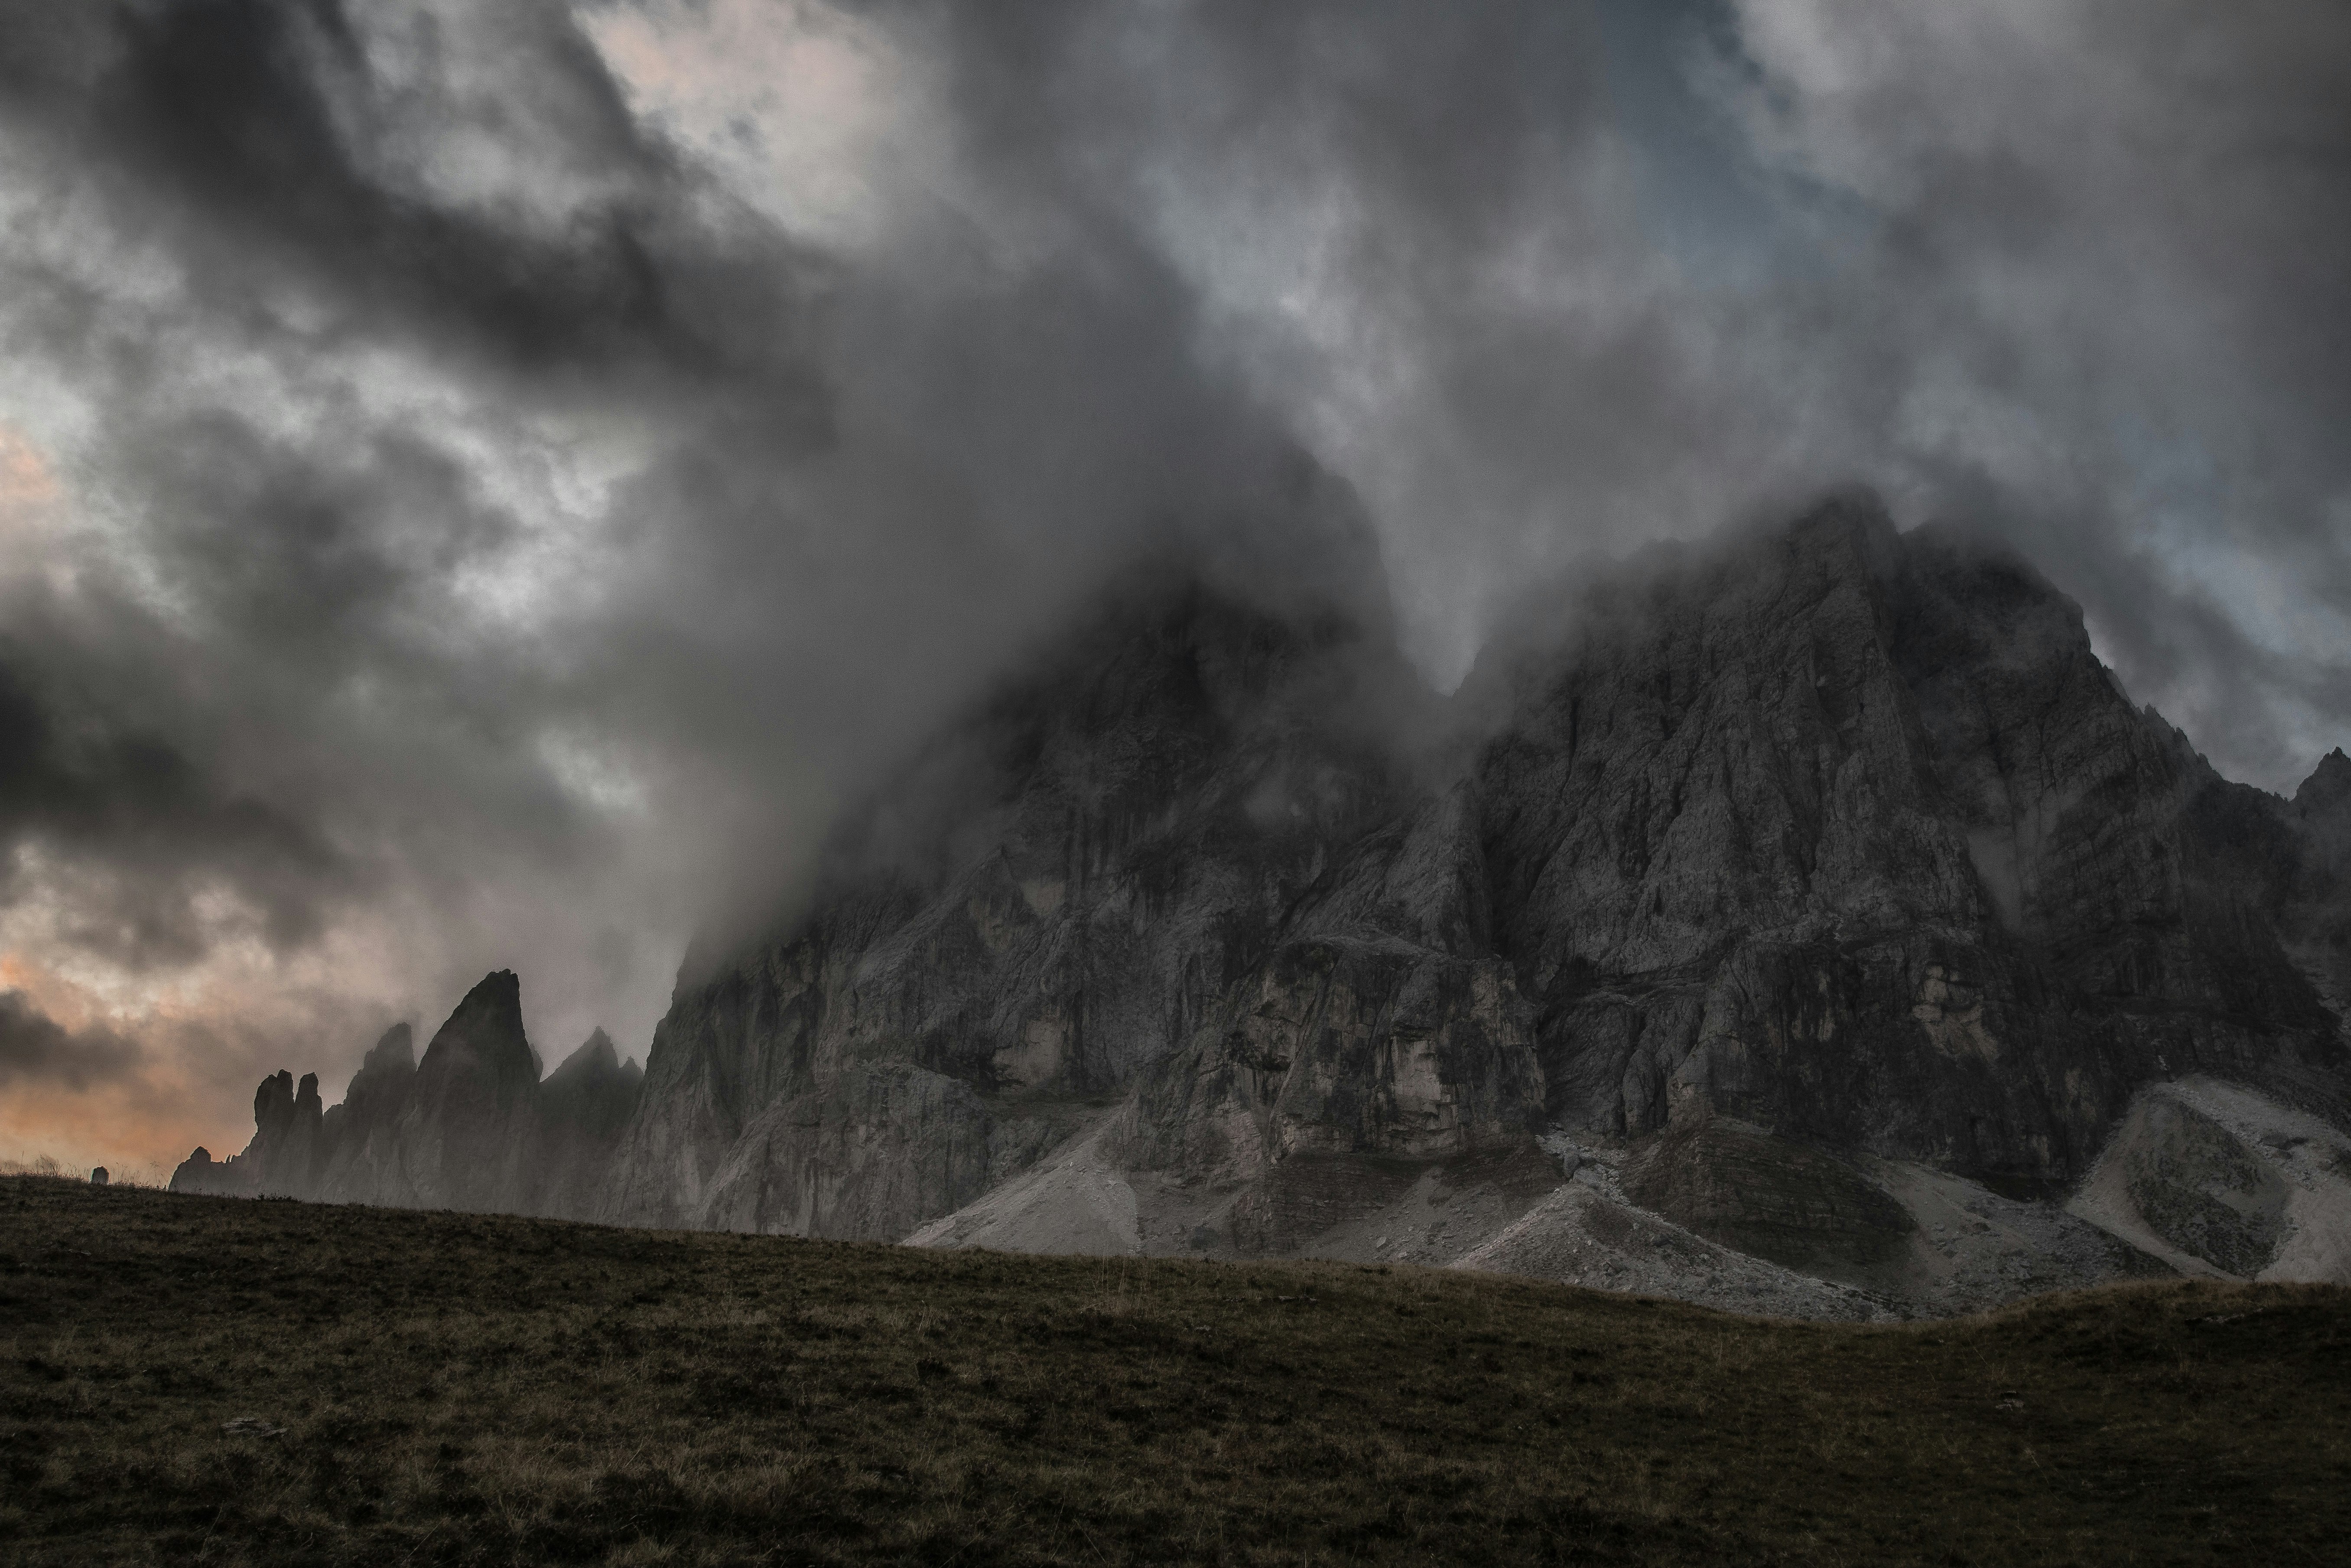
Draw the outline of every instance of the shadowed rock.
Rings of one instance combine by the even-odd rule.
[[[415,1063],[411,1027],[404,1022],[392,1026],[368,1052],[346,1091],[343,1102],[325,1112],[321,1135],[328,1150],[317,1194],[323,1201],[412,1205],[416,1197],[402,1155],[402,1130],[413,1101]]]
[[[214,1162],[206,1147],[199,1145],[175,1168],[168,1187],[172,1192],[215,1196],[254,1197],[253,1185],[245,1179],[246,1173],[238,1168],[235,1155],[227,1162]]]
[[[522,1212],[582,1217],[594,1214],[620,1137],[636,1104],[644,1074],[633,1060],[623,1063],[607,1034],[599,1027],[538,1085],[530,1108],[533,1122],[531,1155],[520,1170],[527,1189]]]
[[[1915,1224],[1907,1209],[1859,1170],[1823,1150],[1785,1141],[1711,1115],[1689,1117],[1643,1144],[1625,1163],[1622,1189],[1634,1203],[1709,1239],[1816,1277],[1865,1281],[1902,1254]]]

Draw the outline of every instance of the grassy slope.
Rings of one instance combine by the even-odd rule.
[[[1027,1258],[601,1228],[515,1219],[195,1198],[18,1177],[0,1181],[0,1559],[11,1562],[1302,1562],[2280,1563],[2341,1561],[2351,1507],[2351,1291],[2166,1285],[2061,1298],[1990,1319],[1876,1330],[1770,1322],[1495,1277],[1343,1266]],[[224,1433],[247,1416],[281,1433]]]

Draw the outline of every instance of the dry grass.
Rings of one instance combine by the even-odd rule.
[[[1493,1277],[1320,1265],[1023,1258],[589,1228],[528,1220],[193,1198],[19,1176],[0,1181],[0,1559],[12,1563],[2288,1563],[2339,1561],[2351,1519],[2351,1291],[2316,1288],[2144,1287],[2051,1300],[1991,1319],[1877,1330],[1768,1322]]]

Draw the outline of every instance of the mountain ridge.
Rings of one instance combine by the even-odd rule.
[[[1749,532],[1589,589],[1548,638],[1531,624],[1488,653],[1449,704],[1431,699],[1378,625],[1308,597],[1273,604],[1184,580],[1127,584],[845,818],[802,914],[683,973],[628,1110],[586,1141],[512,1133],[518,1071],[455,1089],[475,1037],[528,1052],[518,1018],[483,1033],[486,997],[444,1025],[447,1086],[408,1097],[401,1135],[459,1186],[345,1182],[302,1195],[494,1207],[532,1202],[619,1223],[1063,1249],[1518,1260],[1623,1272],[1633,1239],[1660,1221],[1769,1265],[1756,1288],[1816,1305],[1813,1279],[1837,1311],[1941,1310],[1999,1298],[2013,1277],[2077,1283],[2171,1264],[2127,1237],[2190,1231],[2231,1259],[2334,1256],[2278,1228],[2179,1215],[2292,1206],[2238,1167],[2240,1138],[2164,1086],[2210,1081],[2257,1097],[2270,1125],[2351,1126],[2342,997],[2351,993],[2351,761],[2333,753],[2291,801],[2221,779],[2158,714],[2135,708],[2091,649],[2078,607],[2015,553],[1959,528],[1896,530],[1872,498],[1841,495],[1782,529]],[[2255,1151],[2243,1157],[2309,1198],[2291,1225],[2351,1228],[2351,1185]],[[256,1170],[312,1124],[266,1083]],[[560,1197],[526,1189],[530,1149],[567,1148]],[[2081,1197],[2119,1158],[2130,1214]],[[1689,1269],[1752,1273],[1699,1248]]]

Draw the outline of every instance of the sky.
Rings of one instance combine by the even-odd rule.
[[[0,0],[0,1159],[159,1173],[194,1146],[241,1148],[262,1074],[318,1071],[329,1103],[388,1023],[431,1029],[485,971],[517,969],[531,1036],[550,1066],[600,1024],[642,1057],[692,934],[726,909],[787,896],[842,801],[1125,568],[1178,538],[1278,537],[1308,494],[1344,496],[1377,540],[1399,638],[1434,685],[1457,682],[1497,622],[1641,544],[1788,514],[1831,486],[1874,485],[1903,524],[1952,517],[2009,537],[2083,606],[2100,653],[2231,776],[2288,792],[2351,723],[2351,11],[2335,0],[1350,0],[946,4],[945,0]]]

